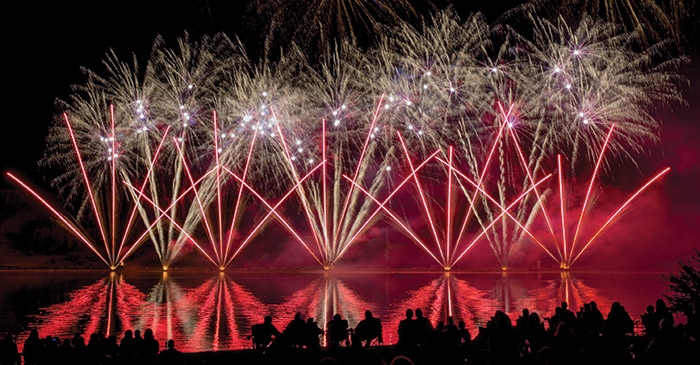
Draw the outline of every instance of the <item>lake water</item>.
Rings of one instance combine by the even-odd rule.
[[[87,341],[89,334],[100,331],[121,337],[124,330],[152,328],[162,347],[167,339],[173,338],[183,352],[217,351],[250,348],[250,325],[261,322],[265,315],[273,315],[274,323],[281,331],[297,312],[316,319],[321,327],[336,313],[341,313],[353,328],[368,308],[383,321],[385,345],[397,341],[396,329],[407,308],[420,308],[434,324],[450,315],[465,322],[473,335],[498,309],[506,312],[514,321],[525,307],[547,318],[565,300],[574,311],[587,302],[596,301],[605,316],[614,300],[623,304],[633,318],[638,320],[645,308],[667,293],[667,285],[661,273],[526,272],[518,273],[295,273],[291,272],[263,273],[189,274],[183,273],[116,273],[69,271],[4,271],[0,288],[0,332],[14,332],[21,347],[31,328],[38,329],[40,336],[70,337],[75,333],[82,333]]]

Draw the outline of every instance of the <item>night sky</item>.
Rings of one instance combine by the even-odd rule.
[[[16,2],[4,6],[3,32],[5,41],[4,61],[6,82],[2,139],[2,188],[15,186],[3,176],[5,171],[11,171],[37,184],[43,184],[36,162],[42,157],[48,126],[54,112],[54,99],[67,97],[71,85],[83,82],[80,66],[99,70],[99,65],[110,48],[123,56],[134,52],[142,63],[156,36],[163,35],[167,38],[180,37],[185,29],[192,34],[211,33],[224,31],[231,36],[242,31],[245,13],[241,4],[248,1],[164,0],[137,1],[125,0],[108,5],[98,1],[77,0],[41,3],[29,2]],[[697,50],[693,56],[695,60],[687,69],[691,84],[684,95],[690,106],[675,106],[654,112],[663,122],[662,144],[651,147],[655,154],[641,164],[647,175],[663,166],[671,166],[671,173],[664,179],[662,188],[642,199],[630,215],[634,219],[625,219],[611,239],[625,240],[632,234],[639,236],[629,243],[601,253],[598,259],[603,265],[615,262],[623,249],[628,261],[638,260],[641,265],[657,265],[663,268],[674,268],[679,261],[686,261],[700,243],[700,234],[697,229],[700,219],[700,94],[695,88],[700,81],[700,64]],[[491,20],[511,5],[521,1],[501,1],[503,9],[481,9]],[[631,177],[632,184],[639,184],[642,178]],[[470,10],[462,3],[460,10],[465,14]]]

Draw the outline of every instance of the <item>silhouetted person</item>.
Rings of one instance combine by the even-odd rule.
[[[458,336],[459,342],[457,351],[463,359],[467,359],[471,351],[472,343],[472,337],[470,331],[466,328],[466,324],[464,320],[460,320],[457,325],[458,329]]]
[[[71,338],[63,338],[58,348],[58,355],[55,360],[57,363],[66,364],[79,364],[78,360],[76,358],[76,353],[73,347],[71,342]],[[4,364],[1,361],[0,364]]]
[[[461,343],[460,334],[460,330],[458,326],[454,323],[454,319],[452,316],[448,316],[444,328],[443,333],[444,331],[444,337],[447,342],[447,345],[451,348],[455,348]]]
[[[349,325],[347,320],[342,318],[340,314],[336,313],[333,317],[333,319],[327,323],[327,340],[330,348],[335,348],[339,347],[341,343],[348,341],[348,333]]]
[[[99,364],[106,362],[104,350],[104,337],[103,333],[99,332],[95,332],[90,334],[86,348],[86,356],[89,362]]]
[[[674,327],[672,322],[667,319],[662,319],[660,323],[660,329],[651,340],[646,350],[646,354],[650,364],[654,365],[671,364],[689,364],[694,363],[688,361],[691,354],[688,350],[687,343],[679,331]],[[698,361],[697,356],[694,361]]]
[[[507,314],[499,310],[497,310],[491,320],[487,323],[489,360],[491,365],[504,364],[511,364],[518,359],[519,351],[517,339],[510,319]]]
[[[627,358],[628,354],[627,340],[626,336],[633,333],[634,329],[634,323],[629,314],[621,304],[617,301],[612,303],[611,308],[604,323],[602,331],[602,342],[604,346],[604,356],[609,360],[614,362],[619,361],[623,361]]]
[[[87,364],[89,361],[89,355],[87,349],[87,345],[83,336],[79,333],[75,333],[71,340],[71,344],[74,350],[75,364]]]
[[[49,335],[44,338],[44,344],[42,353],[40,357],[40,363],[44,364],[48,364],[53,362],[58,357],[59,353],[58,348],[60,344],[60,338]]]
[[[119,344],[120,348],[120,358],[119,362],[122,364],[132,364],[136,357],[137,350],[135,341],[132,330],[126,330],[123,335],[121,340]]]
[[[157,363],[158,355],[160,350],[159,343],[155,338],[152,329],[149,328],[144,331],[143,340],[137,356],[138,362],[141,364],[148,364],[148,365]]]
[[[416,308],[414,312],[416,316],[416,339],[419,346],[423,344],[429,335],[433,332],[434,328],[432,324],[428,318],[423,316],[423,312],[420,308]]]
[[[268,315],[264,317],[263,323],[254,324],[251,328],[253,343],[254,348],[258,350],[263,351],[271,344],[273,340],[281,336],[281,332],[276,328],[272,322],[272,317]]]
[[[314,350],[320,350],[321,346],[320,341],[320,336],[325,332],[318,325],[316,321],[314,321],[313,317],[308,317],[304,329],[304,339],[303,343],[305,347]]]
[[[521,314],[516,320],[516,329],[519,331],[523,331],[527,328],[527,324],[529,319],[529,316],[530,312],[528,308],[523,308]]]
[[[364,317],[357,325],[354,333],[352,343],[354,347],[361,347],[363,342],[365,343],[365,347],[369,347],[372,341],[376,339],[380,345],[383,343],[382,332],[382,324],[380,319],[373,316],[371,310],[365,310]]]
[[[182,352],[175,348],[175,343],[173,339],[169,339],[166,343],[166,348],[158,353],[158,365],[185,365],[186,363],[184,355]]]
[[[581,364],[581,356],[578,351],[578,343],[573,330],[566,321],[560,321],[554,332],[551,343],[551,350],[547,364],[552,365],[558,365]]]
[[[18,347],[11,333],[7,332],[4,336],[0,343],[0,364],[5,365],[13,365],[18,364],[20,360],[19,355]]]
[[[467,361],[476,364],[487,364],[489,355],[488,352],[488,341],[489,337],[487,328],[483,326],[480,326],[477,333],[472,342],[471,348],[467,355]]]
[[[671,322],[672,325],[676,324],[675,323],[675,319],[672,312],[670,311],[663,300],[663,299],[658,298],[656,302],[656,304],[655,311],[660,324],[661,320],[666,319]]]
[[[462,344],[470,344],[472,341],[472,337],[470,331],[466,328],[466,324],[463,319],[458,322],[458,332],[461,345]]]
[[[40,358],[42,354],[44,345],[42,340],[39,336],[37,329],[32,329],[29,335],[25,341],[23,347],[22,352],[24,359],[24,364],[29,365],[35,365],[40,362]]]
[[[649,304],[646,308],[646,312],[642,313],[640,317],[642,324],[644,328],[644,337],[650,340],[652,338],[656,335],[660,328],[660,319],[658,313],[656,313],[654,305]]]
[[[143,346],[143,339],[142,334],[140,329],[136,329],[133,333],[134,337],[134,341],[133,339],[135,351],[134,356],[135,359],[138,358]]]
[[[524,353],[533,355],[540,351],[549,341],[549,336],[544,326],[544,322],[541,321],[539,314],[535,312],[530,312],[524,336],[527,342],[524,346]]]
[[[102,350],[104,354],[107,359],[106,361],[111,364],[116,364],[119,358],[120,354],[120,349],[116,335],[112,334],[105,339],[103,343]]]
[[[447,349],[449,345],[446,338],[445,327],[445,321],[438,321],[438,322],[434,329],[430,333],[420,348],[422,363],[433,364],[446,364],[448,361],[448,351]]]
[[[288,324],[284,329],[283,334],[293,347],[301,348],[304,344],[304,339],[306,331],[306,322],[304,321],[300,312],[297,312],[292,320]]]
[[[397,346],[401,351],[411,352],[415,349],[417,345],[416,332],[416,322],[414,318],[414,313],[413,309],[408,308],[405,312],[405,318],[399,321],[399,324],[397,330],[398,335]]]
[[[561,304],[561,320],[567,323],[568,327],[572,329],[574,328],[577,317],[575,313],[569,309],[568,303],[566,301],[562,301]]]
[[[592,301],[589,303],[591,308],[590,322],[592,334],[597,337],[602,332],[602,328],[604,323],[604,317],[602,313],[598,307],[596,301]]]

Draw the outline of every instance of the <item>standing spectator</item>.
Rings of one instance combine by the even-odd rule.
[[[149,328],[145,330],[141,347],[138,352],[137,358],[140,364],[147,364],[149,365],[157,363],[159,351],[160,351],[159,342],[155,338],[152,329]]]
[[[11,333],[7,332],[4,336],[0,343],[0,365],[12,365],[19,364],[20,359],[17,345],[13,338]]]
[[[640,317],[642,324],[644,328],[644,336],[649,339],[653,338],[660,328],[660,321],[653,305],[649,304],[646,308],[646,312],[642,313]]]
[[[596,301],[590,301],[590,312],[591,310],[590,318],[591,334],[596,337],[600,335],[604,322],[604,317],[602,313],[598,307]]]
[[[629,314],[621,304],[617,301],[613,303],[603,326],[601,339],[604,346],[604,355],[610,360],[614,362],[620,362],[625,361],[628,355],[627,338],[627,334],[633,334],[634,328],[634,322]]]
[[[120,348],[119,364],[132,364],[136,357],[137,350],[135,341],[132,330],[126,330],[123,335],[122,339],[121,339],[119,344]]]
[[[43,352],[43,340],[39,336],[37,329],[32,329],[29,335],[25,341],[23,347],[22,353],[24,357],[24,365],[35,365],[40,362],[40,358]]]
[[[414,313],[413,309],[409,308],[405,312],[405,319],[400,320],[397,331],[398,335],[397,347],[402,351],[409,352],[413,351],[416,347],[417,343],[416,338],[416,322],[413,317],[414,317]]]
[[[425,343],[428,336],[434,331],[434,327],[428,318],[423,316],[423,311],[419,308],[415,309],[416,321],[416,340],[419,346]]]
[[[646,354],[649,360],[649,364],[655,365],[670,364],[682,364],[689,363],[688,359],[692,357],[688,351],[689,347],[686,345],[686,341],[670,320],[666,319],[662,319],[660,323],[660,329],[651,340],[646,350]]]

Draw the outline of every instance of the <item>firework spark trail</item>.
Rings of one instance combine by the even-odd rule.
[[[509,218],[521,229],[534,240],[544,248],[532,233],[517,218],[510,213],[508,208],[504,208],[498,201],[489,194],[483,190],[480,190],[487,199],[502,210],[505,210],[505,215]],[[459,176],[468,182],[473,186],[478,186],[469,177],[462,172],[449,165],[448,162],[438,158],[439,161],[448,166]],[[539,181],[533,184],[528,190],[534,190],[543,182],[551,177],[550,173]],[[487,226],[482,225],[482,234],[485,234],[489,229],[502,215],[498,218],[494,218],[491,223]],[[545,250],[552,258],[556,258],[546,249]],[[474,244],[475,240],[470,246]],[[462,255],[467,252],[465,251]]]
[[[257,131],[252,138],[242,177],[240,177],[227,167],[219,164],[219,160],[215,159],[214,167],[205,173],[199,179],[195,180],[187,163],[182,163],[190,182],[191,190],[194,194],[202,216],[202,221],[214,253],[210,255],[200,241],[195,238],[179,224],[176,222],[175,218],[167,214],[167,210],[157,207],[161,214],[165,214],[200,251],[221,270],[225,269],[231,262],[268,221],[271,215],[275,214],[287,229],[290,225],[275,211],[299,185],[321,166],[320,164],[300,180],[297,185],[281,198],[277,204],[273,207],[245,181]],[[242,192],[245,188],[251,191],[270,210],[240,243],[237,249],[230,255],[232,237],[224,238],[220,227],[219,243],[215,238],[211,224],[207,218],[206,208],[200,197],[200,191],[197,187],[210,175],[215,174],[217,194],[219,196],[222,182],[220,173],[222,170],[235,179],[240,185],[235,206],[234,213],[239,212],[238,208]],[[219,225],[223,227],[223,216],[227,213],[222,207],[219,197],[216,212]],[[184,162],[184,154],[176,140],[175,143]],[[237,220],[234,215],[231,219],[231,227]],[[219,151],[218,147],[215,143],[215,153],[218,157]],[[215,141],[217,132],[215,127]],[[216,126],[216,116],[214,120]],[[153,204],[153,200],[148,201]],[[297,238],[299,237],[295,232]]]
[[[592,177],[589,184],[576,228],[571,244],[571,252],[574,251],[577,240],[583,219],[589,200],[595,179],[598,173],[606,148],[614,130],[615,124],[610,125],[610,129],[601,149],[600,154],[595,166]],[[564,251],[564,258],[567,263],[570,259]],[[558,158],[559,168],[561,171],[561,159],[559,155]],[[563,202],[563,191],[560,187],[560,192]],[[562,208],[561,214],[563,218],[565,213]],[[566,249],[566,241],[564,237],[564,245]],[[563,229],[561,233],[565,234],[565,229]],[[561,227],[566,227],[563,223]],[[546,214],[543,209],[544,214]],[[561,173],[560,178],[561,180]]]
[[[420,170],[437,155],[441,151],[437,150],[425,160],[418,166],[416,167],[414,172],[405,177],[401,183],[397,184],[393,191],[390,192],[384,200],[384,201],[380,203],[378,208],[373,211],[373,212],[365,222],[350,240],[350,241],[354,241],[360,234],[363,230],[376,215],[381,212],[381,211],[390,200],[395,195],[400,191],[402,186],[403,186],[411,180],[416,172]],[[352,181],[348,176],[344,176],[346,180]],[[432,254],[426,247],[426,251],[432,256]],[[432,257],[439,262],[439,260],[434,256]]]
[[[95,248],[91,242],[80,230],[77,224],[73,223],[70,218],[61,213],[32,188],[10,172],[7,172],[6,175],[16,182],[38,200],[58,218],[71,233],[72,233],[102,260],[108,267],[110,264],[101,252]]]
[[[107,212],[101,211],[96,197],[98,193],[94,190],[83,161],[83,153],[74,133],[73,128],[67,113],[63,113],[64,119],[80,168],[82,178],[94,216],[104,247],[103,253],[97,246],[95,242],[87,236],[84,227],[82,232],[79,224],[61,213],[27,185],[10,173],[7,174],[33,195],[57,217],[69,230],[77,238],[91,249],[112,271],[122,265],[125,259],[131,255],[143,242],[148,229],[130,244],[126,244],[134,227],[136,213],[140,208],[137,198],[143,195],[147,179],[139,189],[131,189],[138,191],[138,196],[133,201],[133,205],[121,233],[121,241],[117,241],[117,232],[120,228],[116,218],[118,214],[117,210],[121,206],[118,194],[121,183],[117,181],[117,167],[116,162],[119,157],[116,138],[113,108],[110,108],[110,119],[111,137],[107,138],[111,146],[109,160],[111,181],[109,185],[109,199],[107,203]],[[163,144],[161,140],[155,153],[154,159],[149,168],[149,172],[153,165]],[[109,226],[105,224],[105,219],[109,219]],[[110,217],[103,217],[107,213]],[[132,197],[136,196],[132,192]],[[157,218],[154,223],[158,222]]]
[[[315,239],[317,248],[321,257],[321,264],[326,270],[335,265],[362,232],[374,215],[368,215],[368,210],[362,208],[370,202],[358,198],[359,194],[352,184],[347,191],[342,190],[340,175],[344,169],[341,161],[334,160],[333,170],[334,176],[331,180],[333,191],[329,193],[327,171],[329,162],[326,155],[328,151],[326,133],[326,119],[322,120],[321,147],[323,163],[322,174],[320,184],[315,180],[306,185],[301,184],[298,170],[294,163],[295,159],[291,152],[290,144],[278,124],[278,130],[284,153],[284,163],[298,188],[297,193],[307,222]],[[378,116],[383,104],[384,96],[382,95],[377,103],[359,155],[352,161],[355,165],[353,175],[355,180],[363,179],[371,166],[376,148],[371,145]],[[372,183],[374,191],[384,184],[384,175],[376,175]],[[328,193],[333,194],[333,206],[329,206]],[[330,208],[334,211],[332,223],[328,218]],[[308,249],[307,244],[301,243]],[[336,153],[335,159],[339,158]]]
[[[592,0],[576,1],[572,0],[546,1],[538,0],[530,3],[539,11],[546,14],[550,9],[571,19],[578,19],[582,12],[589,14],[599,19],[615,23],[631,32],[637,32],[644,42],[652,42],[670,37],[677,41],[684,42],[683,22],[694,15],[695,3],[681,0],[670,0],[661,2],[649,0],[620,2],[616,0]]]
[[[559,254],[557,258],[538,240],[536,236],[530,234],[531,238],[551,257],[557,262],[562,269],[569,269],[573,264],[614,219],[640,194],[655,181],[661,177],[671,169],[666,168],[652,178],[642,186],[608,218],[605,222],[594,234],[587,242],[582,249],[576,251],[576,246],[580,240],[585,216],[588,211],[592,192],[596,179],[598,179],[603,159],[606,154],[608,144],[613,134],[616,124],[612,123],[605,139],[604,140],[586,190],[586,194],[578,218],[574,221],[577,223],[573,227],[574,232],[573,237],[569,239],[567,235],[569,228],[567,224],[567,207],[564,189],[565,182],[563,177],[564,171],[562,164],[562,155],[557,155],[559,201],[558,201],[561,224],[561,247],[557,244],[558,240],[554,237],[554,243]],[[546,210],[543,209],[541,213],[546,214]]]
[[[319,264],[323,263],[306,244],[305,242],[288,221],[277,212],[277,208],[285,202],[287,198],[297,191],[300,185],[317,171],[325,162],[325,160],[320,162],[304,176],[272,207],[253,187],[246,183],[239,177],[231,172],[231,175],[249,190],[267,207],[269,211],[247,237],[242,242],[237,251],[232,255],[231,259],[236,256],[241,249],[252,239],[254,233],[258,231],[273,213],[277,219],[289,232],[295,236],[305,248],[309,251]]]
[[[447,263],[458,254],[457,244],[450,248],[450,241],[461,242],[473,215],[483,229],[521,187],[524,191],[557,153],[566,152],[572,171],[595,159],[595,147],[605,136],[612,157],[633,161],[649,140],[658,140],[660,127],[649,111],[657,103],[683,101],[678,81],[685,81],[677,70],[686,58],[668,54],[667,43],[641,44],[637,35],[586,15],[573,23],[528,14],[528,33],[520,34],[514,29],[489,43],[491,31],[480,14],[462,23],[453,11],[435,15],[421,30],[404,21],[372,52],[362,55],[351,41],[315,69],[297,48],[291,48],[278,62],[264,57],[260,65],[252,65],[243,48],[222,35],[191,44],[189,38],[178,40],[179,49],[167,49],[159,37],[144,73],[109,57],[106,78],[86,71],[87,83],[79,86],[64,107],[76,113],[70,121],[65,111],[51,128],[43,165],[65,168],[52,183],[66,203],[79,206],[73,219],[49,206],[48,202],[32,192],[71,232],[113,270],[150,236],[165,271],[200,229],[205,232],[217,267],[230,263],[238,226],[252,186],[293,185],[316,245],[302,243],[326,269],[338,261],[383,208],[371,209],[375,203],[356,187],[371,179],[370,195],[376,196],[393,183],[388,173],[395,146],[376,137],[385,131],[410,130],[420,154],[458,142],[463,150],[459,155],[445,150],[448,175],[445,239],[437,234],[442,228],[428,209],[428,222],[442,261]],[[563,232],[565,242],[559,245],[545,203],[549,190],[526,196],[513,215],[517,226],[510,230],[511,214],[501,215],[501,230],[489,230],[486,237],[504,268],[541,210],[563,262],[572,260],[584,218],[581,214],[572,240]],[[486,201],[479,211],[479,193],[454,180],[463,191],[469,190],[469,208],[459,231],[454,230],[453,166],[459,164],[462,157],[480,186],[488,176],[487,168],[498,158],[501,169],[491,193],[500,201],[495,208]],[[321,180],[310,179],[299,185],[302,167],[295,165],[291,142],[295,133],[307,140],[321,140],[314,152],[321,148]],[[330,132],[327,106],[346,107],[344,101],[360,106],[363,121]],[[496,127],[487,121],[505,118],[482,169],[478,165],[482,160],[483,131]],[[238,139],[225,142],[217,124],[219,108],[236,131],[251,140],[249,145]],[[121,230],[117,219],[128,202],[120,195],[119,183],[123,181],[135,205]],[[137,212],[147,230],[127,249]],[[200,143],[213,132],[203,129],[205,112],[214,110],[214,142]],[[174,148],[159,152],[170,129],[179,137]],[[501,132],[511,119],[522,133],[502,139]],[[257,147],[256,134],[271,131],[270,146]],[[301,241],[289,218],[269,212]],[[602,131],[613,120],[621,137],[613,140]],[[227,198],[229,180],[239,181],[236,200]],[[194,183],[194,171],[206,171],[209,163],[214,170]],[[278,162],[250,170],[253,159]],[[140,200],[158,207],[152,217]],[[88,230],[96,230],[102,241],[89,239]],[[92,214],[94,227],[78,223]],[[310,120],[322,120],[320,135]],[[219,150],[230,145],[233,152],[219,155]],[[381,95],[375,109],[371,95]],[[506,114],[502,104],[507,99],[511,107]],[[509,155],[514,145],[519,162]],[[230,225],[225,215],[233,204]],[[366,138],[356,138],[369,125]],[[348,151],[363,150],[359,158]],[[595,170],[608,168],[597,161]],[[145,176],[149,183],[133,183]],[[29,191],[29,186],[7,174]],[[532,237],[551,256],[548,248]],[[107,136],[97,143],[95,135]],[[278,180],[264,175],[271,171]],[[490,66],[485,77],[483,64]]]
[[[508,128],[508,134],[515,145],[515,149],[520,161],[522,168],[525,172],[528,180],[530,184],[535,184],[535,180],[533,174],[530,170],[529,165],[523,153],[521,145],[518,140],[517,135]],[[538,204],[542,210],[544,214],[546,222],[552,236],[556,240],[553,226],[546,211],[546,207],[542,203],[543,198],[538,189],[534,189]],[[512,105],[507,114],[503,111],[502,105],[498,103],[499,110],[504,119],[503,125],[507,125],[509,116],[512,111],[513,105]],[[535,240],[537,244],[544,248],[544,247],[536,238]],[[552,253],[545,249],[551,257]],[[522,228],[529,234],[524,227]],[[530,236],[534,238],[531,234]]]
[[[481,233],[475,237],[465,250],[455,259],[450,262],[438,259],[436,255],[427,246],[413,231],[410,227],[395,215],[390,209],[385,206],[386,202],[381,202],[368,191],[346,175],[345,178],[359,189],[376,203],[382,211],[386,214],[419,246],[446,270],[448,270],[465,255],[481,237],[500,219],[504,216],[508,215],[508,211],[515,206],[531,191],[548,179],[552,175],[549,174],[525,191],[506,207],[496,203],[500,207],[502,212],[492,220],[490,224],[483,228]],[[496,201],[489,194],[464,174],[449,164],[448,169],[450,173],[454,171],[460,176],[464,178],[481,193],[488,197],[492,201]],[[398,186],[400,187],[395,188],[389,198],[400,189],[403,185]],[[416,174],[416,170],[412,168],[410,179]],[[425,164],[434,157],[432,156],[423,162]],[[431,214],[427,208],[425,214]],[[442,246],[438,244],[438,247]]]
[[[580,256],[593,242],[601,233],[622,211],[625,208],[640,194],[648,187],[654,182],[670,171],[670,167],[667,167],[652,178],[635,192],[626,202],[619,207],[617,211],[610,216],[603,225],[589,240],[575,257],[571,261],[572,265]]]

